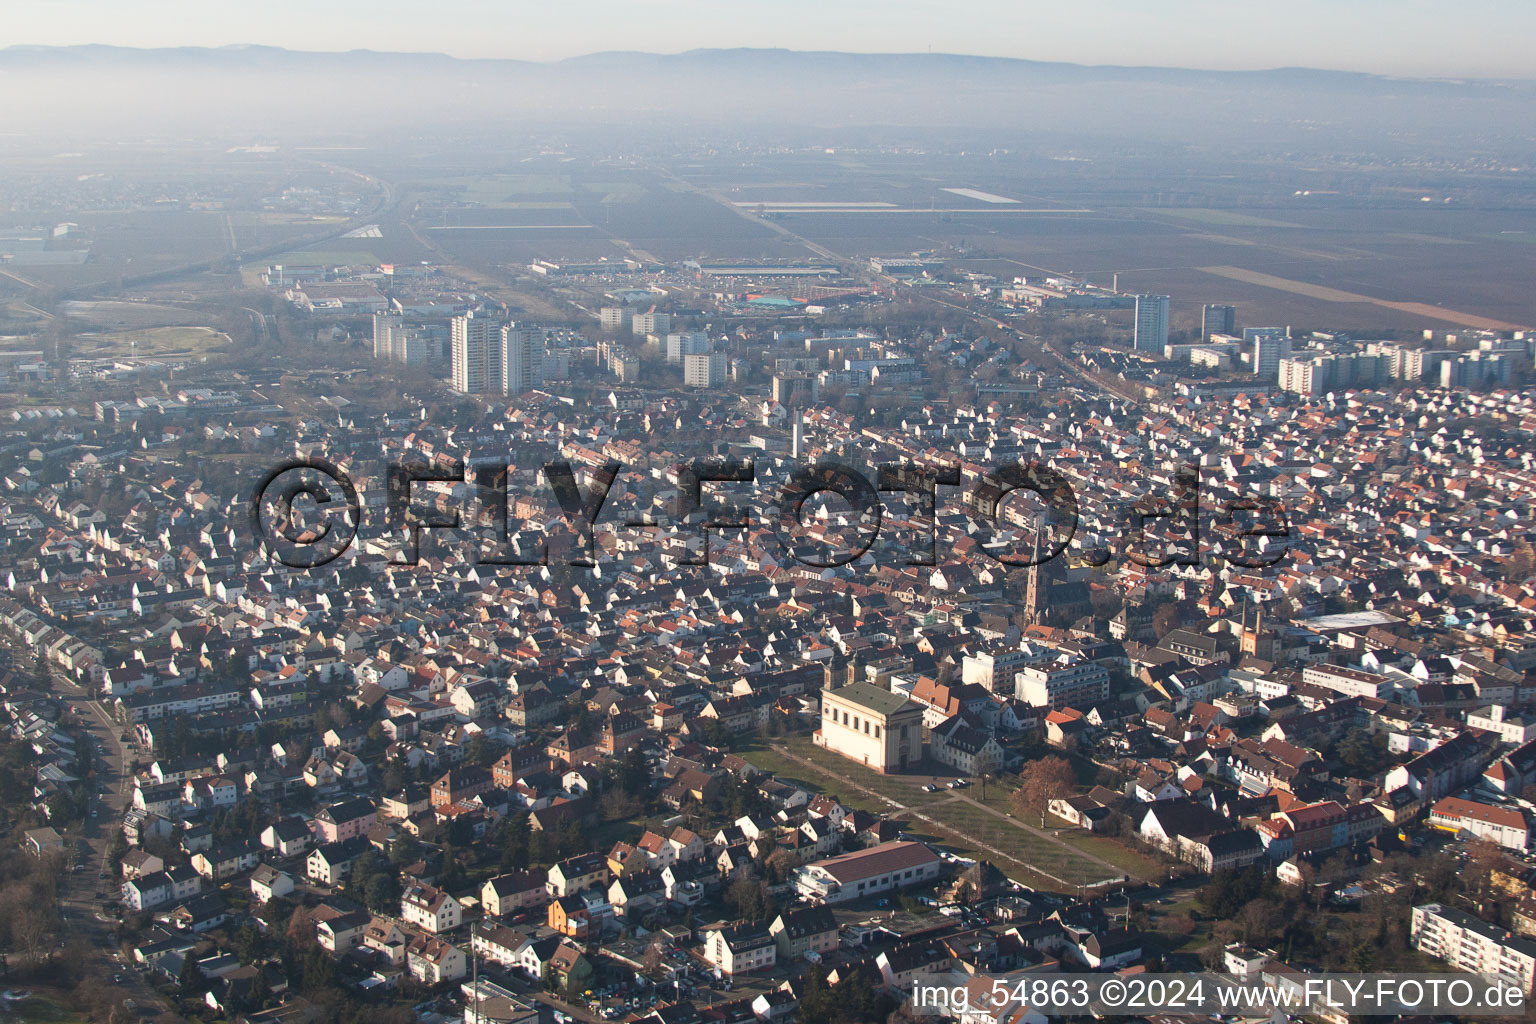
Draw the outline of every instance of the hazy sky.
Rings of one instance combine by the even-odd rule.
[[[436,51],[464,57],[505,57],[545,60],[604,50],[680,51],[693,48],[746,46],[883,52],[952,52],[1092,63],[1164,65],[1215,69],[1303,66],[1431,76],[1533,77],[1536,73],[1527,42],[1536,32],[1536,4],[1528,0],[964,0],[441,0],[429,4],[396,0],[137,0],[49,0],[13,5],[7,10],[5,40],[17,44],[110,43],[131,46],[265,44],[310,50]]]

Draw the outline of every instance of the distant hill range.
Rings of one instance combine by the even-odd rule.
[[[1413,79],[1297,68],[1242,72],[1084,65],[942,54],[865,54],[758,49],[698,50],[672,55],[612,51],[550,63],[367,51],[309,52],[262,46],[144,49],[91,45],[63,47],[14,46],[0,50],[0,101],[24,130],[63,127],[60,118],[85,129],[199,125],[369,132],[472,121],[754,123],[822,129],[908,126],[959,131],[1038,132],[1219,148],[1265,140],[1390,143],[1404,149],[1503,144],[1523,135],[1536,101],[1536,81]]]

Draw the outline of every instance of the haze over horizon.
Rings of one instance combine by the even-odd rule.
[[[454,0],[434,6],[430,20],[397,0],[368,4],[347,0],[320,8],[287,0],[236,9],[169,0],[124,7],[101,0],[66,0],[13,11],[8,34],[13,45],[58,46],[96,44],[141,47],[264,45],[311,51],[369,49],[390,52],[436,52],[460,58],[505,58],[548,61],[614,50],[665,53],[744,46],[858,53],[942,53],[1089,64],[1236,70],[1302,67],[1416,77],[1533,78],[1523,41],[1536,31],[1536,6],[1507,0],[1470,0],[1446,18],[1443,6],[1426,0],[1363,0],[1347,5],[1308,0],[1267,8],[1202,0],[1174,0],[1154,7],[1131,0],[1087,0],[1069,11],[1056,5],[978,0],[939,8],[916,0],[854,0],[831,7],[800,0],[763,4],[698,0],[598,0],[555,8],[527,3]]]

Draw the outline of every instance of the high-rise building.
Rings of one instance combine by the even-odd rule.
[[[1441,365],[1454,354],[1444,350],[1420,350],[1411,350],[1404,356],[1400,375],[1401,379],[1414,381],[1429,378],[1438,379]]]
[[[616,340],[600,340],[596,347],[597,363],[622,381],[632,382],[638,379],[640,368],[639,356],[624,344]]]
[[[449,341],[449,329],[446,321],[413,319],[396,314],[375,313],[373,320],[373,346],[375,358],[408,365],[425,365],[439,362]]]
[[[668,333],[666,340],[666,358],[669,363],[681,363],[686,355],[708,352],[710,348],[710,340],[708,334],[702,331]]]
[[[1202,324],[1202,336],[1208,340],[1213,334],[1232,334],[1235,328],[1236,309],[1233,305],[1217,304],[1207,304],[1203,307]]]
[[[1503,353],[1494,353],[1478,350],[1465,355],[1453,354],[1439,364],[1441,388],[1464,387],[1474,389],[1510,383],[1513,373],[1513,360]]]
[[[1134,339],[1134,348],[1139,351],[1162,353],[1168,341],[1170,297],[1164,295],[1138,295],[1136,299]]]
[[[543,376],[545,381],[570,379],[571,349],[567,347],[550,345],[548,336],[546,334],[546,345],[543,362]]]
[[[408,327],[396,337],[394,349],[395,361],[408,365],[423,365],[440,362],[445,345],[447,332],[441,324]]]
[[[453,319],[451,340],[452,366],[452,388],[460,393],[473,394],[501,390],[502,382],[501,351],[501,320],[485,311],[472,311]]]
[[[727,358],[725,353],[717,352],[690,354],[684,358],[684,384],[689,387],[712,388],[723,386],[726,378]]]
[[[542,386],[544,382],[544,364],[546,352],[545,332],[542,328],[507,324],[501,328],[501,387],[504,394],[519,395]]]
[[[1245,328],[1243,332],[1244,345],[1249,348],[1252,370],[1257,377],[1267,380],[1277,380],[1281,360],[1291,357],[1292,346],[1288,328]]]
[[[1309,395],[1316,395],[1344,388],[1374,386],[1391,376],[1391,356],[1385,353],[1374,351],[1318,354],[1309,352],[1280,359],[1277,371],[1277,380],[1281,390]]]
[[[782,405],[786,408],[798,408],[815,402],[819,396],[819,382],[814,374],[803,372],[793,373],[774,373],[771,392],[773,401]]]
[[[373,318],[373,354],[375,359],[390,360],[394,359],[394,331],[403,326],[403,317],[397,314],[374,313]]]
[[[631,330],[633,334],[642,336],[654,334],[663,336],[671,330],[671,313],[651,311],[634,314],[631,320]]]
[[[1306,395],[1314,395],[1322,393],[1326,389],[1327,381],[1326,368],[1317,360],[1309,358],[1287,358],[1280,360],[1277,373],[1278,384],[1281,390]]]

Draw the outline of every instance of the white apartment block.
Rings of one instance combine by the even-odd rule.
[[[666,358],[669,363],[681,363],[684,357],[689,355],[707,353],[711,347],[708,333],[701,331],[669,333],[666,337]]]
[[[688,387],[715,388],[722,386],[726,381],[727,358],[725,353],[718,352],[690,353],[683,357],[684,383]]]
[[[1411,938],[1416,949],[1446,962],[1457,969],[1472,973],[1494,974],[1530,993],[1536,980],[1536,943],[1514,936],[1508,931],[1454,909],[1437,904],[1425,904],[1412,909]]]
[[[1505,707],[1498,704],[1468,712],[1467,724],[1472,728],[1498,734],[1504,743],[1515,745],[1522,745],[1536,738],[1536,719],[1523,715],[1509,715]]]
[[[471,312],[452,320],[451,351],[452,388],[459,393],[474,394],[490,391],[500,391],[502,386],[501,345],[501,321],[486,314]]]
[[[966,684],[977,684],[994,691],[1009,693],[1013,691],[1015,673],[1029,663],[1040,658],[1041,652],[1033,647],[993,652],[983,652],[965,656],[962,662],[962,682]]]
[[[1303,683],[1327,688],[1348,696],[1375,698],[1384,698],[1390,694],[1392,687],[1390,680],[1382,675],[1351,668],[1329,665],[1313,665],[1303,669],[1302,676]]]
[[[631,330],[634,335],[665,335],[671,330],[671,313],[649,311],[644,313],[635,313],[631,321]]]
[[[520,395],[543,386],[545,375],[546,344],[545,331],[541,328],[508,324],[501,328],[501,391],[507,395]]]
[[[1095,662],[1063,656],[1049,663],[1024,667],[1015,676],[1015,697],[1030,706],[1059,710],[1066,707],[1085,708],[1108,699],[1110,692],[1110,678],[1106,667]]]

